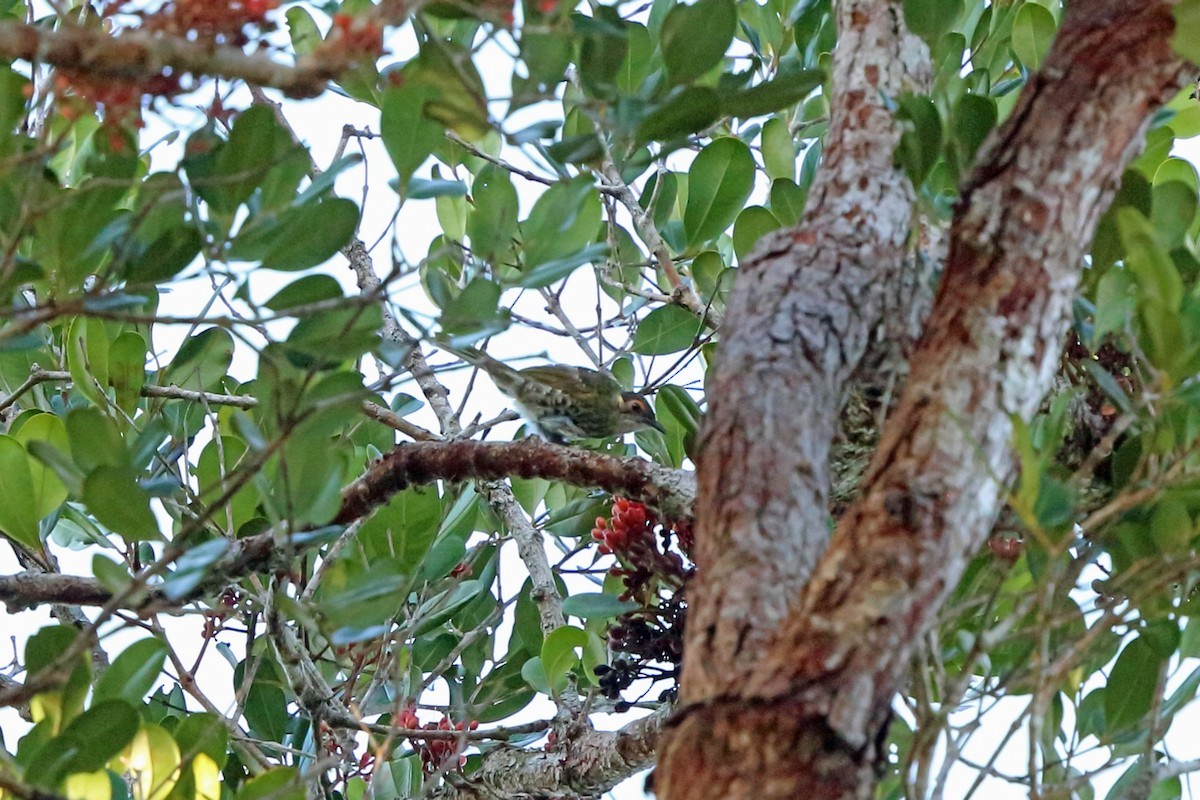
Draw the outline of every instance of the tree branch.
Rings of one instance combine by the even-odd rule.
[[[1007,123],[989,139],[955,216],[942,284],[923,337],[911,359],[911,375],[868,471],[864,494],[842,517],[829,547],[777,637],[728,695],[704,698],[682,712],[669,744],[667,799],[749,798],[741,786],[772,787],[772,796],[864,797],[888,755],[883,749],[892,702],[915,648],[997,517],[1013,467],[1012,418],[1031,418],[1055,374],[1086,247],[1147,127],[1151,112],[1183,84],[1182,65],[1169,44],[1174,25],[1169,2],[1079,0],[1068,5],[1061,28],[1040,72],[1031,78]],[[727,409],[718,434],[741,448],[753,433]],[[728,508],[716,508],[724,517],[705,517],[714,505],[702,504],[699,518],[724,534],[732,518]],[[761,757],[745,745],[745,730],[755,730],[773,746]],[[701,491],[736,497],[740,489],[708,482],[704,462]],[[782,385],[763,401],[795,414],[795,405],[781,399]],[[790,502],[808,502],[809,493],[792,488]],[[703,547],[713,531],[702,526],[697,536]],[[712,663],[712,670],[729,669],[728,658]],[[713,578],[701,563],[701,581]]]
[[[9,21],[0,23],[0,57],[48,64],[56,67],[84,72],[93,77],[142,83],[167,74],[178,76],[184,73],[239,80],[276,89],[293,98],[312,98],[324,91],[328,80],[334,78],[346,66],[311,57],[302,57],[293,65],[280,64],[261,54],[247,54],[238,48],[177,37],[161,37],[134,31],[115,36],[101,27],[89,28],[66,26],[55,29]]]
[[[776,635],[825,548],[829,532],[830,451],[848,381],[854,375],[873,334],[904,289],[915,194],[908,178],[893,162],[901,133],[887,100],[928,85],[930,73],[927,47],[904,28],[901,0],[856,0],[837,4],[839,33],[833,68],[830,127],[824,143],[824,160],[808,198],[808,211],[798,228],[776,232],[760,241],[754,259],[740,270],[726,309],[721,354],[706,391],[711,402],[698,467],[697,580],[689,588],[689,620],[681,689],[684,702],[735,691]]]
[[[658,739],[670,709],[665,706],[658,711],[629,723],[617,731],[598,731],[588,728],[571,738],[570,743],[545,750],[531,750],[501,747],[486,753],[480,766],[467,777],[448,773],[445,785],[432,795],[439,800],[510,800],[515,797],[589,797],[603,794],[621,781],[652,764]]]
[[[670,519],[691,518],[694,489],[691,473],[666,468],[637,458],[618,458],[577,448],[554,445],[533,438],[510,443],[489,443],[473,441],[433,442],[402,444],[373,465],[361,478],[344,491],[342,509],[334,521],[344,523],[361,517],[405,487],[439,480],[460,481],[471,479],[495,480],[506,477],[543,478],[581,486],[594,487],[653,506]]]

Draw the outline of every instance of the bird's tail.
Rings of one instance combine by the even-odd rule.
[[[457,356],[488,373],[497,387],[503,392],[510,395],[514,394],[525,380],[516,369],[496,359],[479,349],[468,346],[457,346],[444,341],[437,341],[438,347]]]

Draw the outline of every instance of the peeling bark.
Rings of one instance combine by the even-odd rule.
[[[766,650],[817,563],[828,537],[829,453],[845,384],[859,363],[874,330],[890,308],[903,312],[902,270],[913,217],[914,193],[905,175],[893,166],[893,154],[901,132],[884,103],[906,91],[922,91],[928,80],[928,54],[924,44],[903,29],[901,1],[862,0],[841,4],[838,48],[834,60],[834,100],[822,167],[809,199],[810,208],[801,227],[772,236],[740,273],[727,309],[724,338],[709,394],[712,399],[698,471],[697,566],[704,578],[689,589],[689,622],[681,700],[692,702],[734,689]]]
[[[868,798],[887,755],[881,748],[893,699],[915,646],[995,521],[1012,468],[1010,414],[1030,418],[1053,380],[1086,248],[1129,160],[1140,146],[1151,112],[1182,85],[1182,69],[1168,42],[1174,24],[1168,2],[1080,0],[1071,4],[1042,71],[1031,79],[1009,121],[991,138],[964,193],[951,232],[948,259],[935,305],[910,365],[908,382],[866,475],[863,496],[849,508],[801,596],[775,599],[759,617],[708,614],[703,630],[689,630],[687,665],[707,655],[709,663],[684,673],[683,706],[670,732],[659,783],[665,798]],[[698,532],[705,546],[751,535],[736,547],[760,547],[778,561],[774,570],[807,576],[823,548],[819,458],[830,433],[827,423],[805,429],[801,461],[764,461],[755,467],[771,479],[751,488],[737,476],[765,430],[776,440],[774,427],[750,422],[780,418],[825,423],[806,403],[837,404],[835,370],[811,371],[802,385],[764,382],[719,408],[701,466]],[[790,599],[795,604],[774,640],[748,650],[728,644],[729,624],[777,626],[773,615]],[[822,238],[840,234],[800,230],[797,240],[815,243],[832,283],[850,297],[860,289]],[[741,308],[726,321],[731,339],[744,329],[773,331],[776,307],[753,314]],[[826,350],[812,352],[805,366],[844,359],[859,330],[852,325],[845,334],[834,328]],[[730,595],[730,572],[701,565],[697,594]],[[754,364],[738,367],[754,377],[775,359],[773,339]],[[741,592],[759,591],[776,583],[763,574]],[[740,635],[734,643],[763,642],[763,636]],[[778,330],[804,342],[805,329]],[[811,293],[807,279],[792,291]],[[820,284],[821,298],[837,289]],[[748,603],[737,614],[758,610]]]
[[[529,750],[503,746],[487,752],[480,767],[467,776],[447,774],[445,785],[432,795],[439,800],[509,800],[594,797],[605,793],[622,780],[653,763],[656,743],[669,710],[665,707],[655,713],[629,723],[617,731],[598,731],[585,727],[565,740],[567,744],[545,750]]]

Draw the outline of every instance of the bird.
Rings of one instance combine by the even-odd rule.
[[[473,347],[461,347],[438,343],[441,347],[488,373],[497,388],[514,400],[518,412],[547,440],[561,444],[570,440],[607,438],[646,429],[664,432],[645,396],[640,393],[624,390],[615,377],[608,372],[582,367],[557,364],[516,369]]]

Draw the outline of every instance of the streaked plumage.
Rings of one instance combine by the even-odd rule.
[[[446,349],[487,372],[499,389],[514,400],[517,409],[544,437],[554,441],[589,438],[605,438],[649,428],[662,431],[646,398],[639,393],[625,391],[611,374],[583,367],[559,365],[538,366],[517,370],[476,349],[442,346]]]

